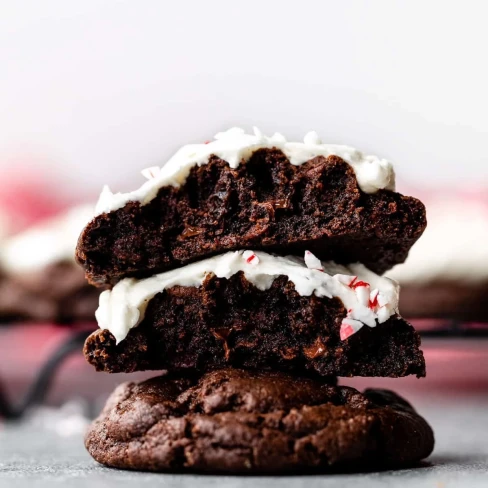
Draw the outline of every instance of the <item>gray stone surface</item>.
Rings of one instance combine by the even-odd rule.
[[[80,433],[65,437],[60,436],[51,429],[30,424],[0,426],[0,487],[48,487],[59,486],[70,487],[87,486],[91,487],[156,486],[186,488],[212,488],[216,485],[232,488],[290,487],[295,488],[363,487],[442,488],[466,487],[471,488],[488,488],[488,398],[460,399],[446,403],[445,397],[418,409],[431,422],[436,434],[436,450],[425,465],[412,469],[375,473],[280,477],[247,477],[150,474],[114,470],[105,468],[95,463],[84,450]]]

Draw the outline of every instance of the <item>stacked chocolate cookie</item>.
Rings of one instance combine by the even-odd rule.
[[[127,383],[116,390],[86,436],[86,446],[96,460],[112,467],[160,471],[177,470],[250,473],[402,465],[428,457],[433,447],[433,434],[427,423],[403,400],[391,392],[368,390],[363,393],[336,384],[336,376],[425,376],[425,365],[417,332],[398,315],[398,284],[378,275],[403,260],[426,226],[424,205],[417,200],[394,192],[394,173],[390,163],[347,147],[322,144],[315,133],[308,133],[303,143],[288,143],[279,133],[267,138],[257,130],[252,135],[233,129],[217,135],[214,142],[185,146],[162,168],[150,168],[142,172],[149,180],[135,192],[113,195],[106,186],[97,205],[97,214],[80,236],[76,255],[91,283],[112,288],[102,293],[96,316],[101,328],[87,339],[84,351],[87,360],[100,371],[115,372],[162,370],[166,374],[140,384]]]

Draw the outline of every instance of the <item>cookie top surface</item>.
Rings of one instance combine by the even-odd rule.
[[[162,167],[152,167],[142,171],[142,174],[150,180],[133,192],[113,194],[106,185],[103,190],[96,207],[96,214],[106,213],[119,209],[131,201],[139,202],[143,205],[151,201],[163,186],[179,186],[184,183],[192,167],[207,164],[211,156],[215,156],[228,162],[229,166],[234,169],[259,149],[276,148],[282,150],[292,165],[298,166],[318,156],[338,155],[351,166],[355,172],[359,187],[366,193],[373,193],[381,189],[395,190],[395,175],[391,163],[375,156],[367,156],[351,147],[339,145],[323,144],[315,132],[309,132],[304,138],[303,143],[289,142],[280,134],[276,133],[270,137],[265,136],[256,127],[253,134],[245,134],[243,129],[233,128],[225,132],[218,133],[213,141],[209,141],[203,144],[191,144],[184,146]]]
[[[227,252],[248,248],[285,255],[302,255],[308,249],[323,261],[333,261],[343,264],[360,262],[380,274],[406,258],[409,249],[420,236],[426,224],[424,206],[417,200],[385,189],[369,194],[361,190],[352,166],[338,156],[317,156],[296,167],[279,148],[261,148],[252,153],[249,159],[233,169],[228,161],[213,155],[205,165],[192,167],[185,181],[179,186],[163,185],[149,202],[143,204],[135,197],[120,208],[97,216],[85,228],[79,238],[76,252],[77,260],[84,267],[87,279],[95,285],[114,284],[126,277],[142,278]]]
[[[142,383],[125,383],[115,390],[101,414],[88,431],[85,441],[86,447],[96,460],[110,466],[129,469],[214,471],[219,472],[271,472],[324,469],[339,465],[351,469],[412,463],[429,455],[433,446],[433,433],[428,425],[407,402],[391,392],[372,390],[361,393],[352,388],[327,384],[307,378],[294,377],[283,374],[228,369],[209,373],[199,379],[187,378],[157,377]]]

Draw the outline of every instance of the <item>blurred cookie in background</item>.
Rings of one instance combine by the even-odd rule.
[[[480,196],[444,196],[426,201],[428,226],[421,239],[413,246],[405,263],[397,266],[387,273],[388,277],[398,280],[401,286],[401,314],[407,318],[443,318],[462,321],[488,321],[488,309],[485,304],[488,293],[488,206],[488,198]]]
[[[44,220],[17,234],[3,239],[0,245],[0,321],[50,321],[60,323],[67,323],[94,320],[94,313],[98,305],[99,290],[86,283],[83,270],[74,260],[74,252],[78,237],[82,229],[93,216],[93,208],[89,205],[81,205],[72,208],[55,217]]]

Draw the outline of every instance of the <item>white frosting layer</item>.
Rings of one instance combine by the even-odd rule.
[[[488,206],[478,201],[455,200],[451,198],[426,204],[427,210],[428,225],[424,233],[417,243],[413,246],[405,263],[397,266],[386,274],[391,277],[406,285],[417,284],[430,284],[438,281],[449,281],[458,283],[479,283],[488,281]]]
[[[296,291],[302,296],[337,297],[343,302],[348,314],[343,323],[343,327],[349,327],[349,333],[343,337],[355,332],[365,324],[372,327],[387,320],[390,316],[397,312],[398,304],[398,284],[388,278],[380,277],[359,264],[354,264],[347,267],[338,265],[332,262],[320,263],[311,253],[307,258],[307,266],[302,259],[291,257],[280,257],[261,252],[237,251],[223,254],[141,280],[126,278],[117,283],[112,290],[105,291],[101,294],[99,307],[96,316],[100,328],[109,330],[119,343],[125,338],[130,329],[138,325],[143,319],[146,308],[150,300],[158,293],[175,286],[200,287],[208,273],[213,273],[218,277],[227,279],[242,270],[246,278],[260,290],[269,289],[276,278],[284,274],[295,286]]]
[[[270,137],[263,135],[258,129],[254,128],[254,134],[245,134],[242,129],[234,128],[217,134],[214,141],[204,144],[192,144],[184,146],[161,168],[153,167],[143,170],[143,175],[150,179],[137,190],[127,193],[112,193],[108,186],[104,187],[96,207],[96,214],[107,213],[121,208],[130,201],[140,202],[143,206],[152,200],[163,186],[179,186],[184,183],[192,167],[207,163],[212,154],[228,162],[231,168],[237,168],[241,162],[248,160],[255,151],[262,148],[277,148],[283,151],[293,165],[300,165],[317,156],[337,155],[350,164],[355,171],[359,187],[366,193],[373,193],[380,189],[395,190],[395,175],[391,163],[378,157],[365,155],[353,148],[347,146],[323,144],[316,132],[309,132],[305,137],[303,143],[289,142],[280,134],[276,133]]]
[[[92,205],[79,205],[60,215],[36,225],[21,233],[5,240],[0,249],[0,267],[7,272],[12,274],[28,272],[40,269],[50,264],[61,261],[73,260],[78,237],[86,224],[92,219],[94,214]]]

